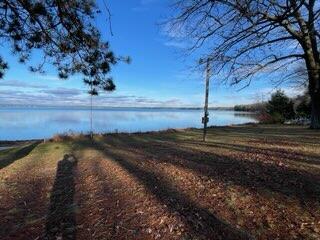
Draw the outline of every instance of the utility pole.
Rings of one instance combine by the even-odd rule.
[[[90,137],[92,141],[93,138],[93,92],[92,94],[93,87],[91,82],[91,86],[90,101]]]
[[[209,93],[209,89],[210,71],[210,60],[209,57],[206,61],[206,80],[205,97],[204,113],[204,117],[202,118],[202,122],[204,126],[203,129],[203,140],[204,142],[206,141],[207,127],[207,123],[209,122],[208,101]]]

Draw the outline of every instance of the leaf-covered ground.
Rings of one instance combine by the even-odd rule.
[[[202,142],[201,131],[196,129],[152,133],[103,135],[95,136],[93,143],[84,137],[59,142],[37,143],[27,143],[16,148],[0,151],[0,239],[210,239],[320,239],[320,132],[301,127],[289,126],[278,126],[249,125],[241,126],[214,128],[210,129],[207,143]]]

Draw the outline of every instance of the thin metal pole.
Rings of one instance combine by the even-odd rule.
[[[209,59],[207,59],[206,70],[206,80],[205,97],[204,113],[203,122],[204,126],[203,131],[203,140],[205,143],[206,139],[207,129],[207,124],[209,119],[208,117],[209,115],[208,110],[208,106],[209,88],[210,70],[210,66]]]

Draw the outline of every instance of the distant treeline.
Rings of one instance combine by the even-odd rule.
[[[234,107],[234,111],[238,111],[253,112],[259,112],[264,109],[265,109],[267,103],[253,103],[255,104],[239,105],[235,105]]]

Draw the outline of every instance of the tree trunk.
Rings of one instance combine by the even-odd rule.
[[[313,129],[320,129],[320,92],[318,91],[314,91],[310,93],[311,99],[311,107],[312,105],[311,114],[311,123],[310,127]]]
[[[319,57],[315,57],[307,53],[310,53],[310,51],[306,51],[307,58],[306,59],[306,64],[308,73],[309,83],[309,92],[311,99],[311,121],[310,128],[313,129],[320,129],[320,64]]]

